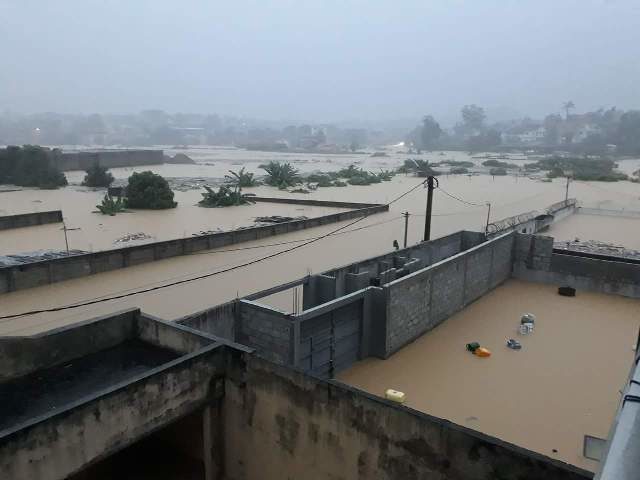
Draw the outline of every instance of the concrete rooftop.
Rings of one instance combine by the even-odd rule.
[[[50,414],[86,396],[135,377],[150,369],[175,359],[179,356],[172,351],[149,344],[137,339],[132,339],[115,346],[51,367],[39,370],[29,374],[0,384],[0,397],[2,401],[2,415],[0,415],[0,431],[11,428],[23,422],[46,414]]]
[[[477,430],[593,472],[599,464],[582,456],[584,434],[606,439],[634,355],[633,351],[639,324],[637,300],[595,293],[578,292],[576,298],[560,297],[553,286],[510,280],[386,360],[370,358],[360,362],[337,376],[340,381],[381,396],[388,387],[407,393],[407,406]],[[519,335],[517,331],[521,315],[529,311],[537,317],[535,333],[525,336]],[[491,358],[478,358],[465,350],[465,343],[476,341],[493,352]],[[522,342],[522,351],[512,351],[504,344],[509,337]]]

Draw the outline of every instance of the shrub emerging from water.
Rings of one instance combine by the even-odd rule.
[[[82,183],[83,186],[92,187],[106,187],[110,186],[114,179],[113,175],[109,172],[107,168],[103,167],[98,163],[96,163],[87,169],[85,177]]]
[[[412,173],[417,176],[422,178],[430,176],[436,176],[440,174],[437,172],[432,168],[436,164],[431,164],[429,161],[420,159],[407,159],[402,166],[397,169],[397,173]]]
[[[498,168],[491,168],[489,173],[493,176],[503,176],[507,175],[507,173],[506,169],[501,167],[496,167]]]
[[[548,171],[547,176],[551,178],[570,176],[576,180],[587,181],[612,181],[626,180],[629,178],[626,174],[615,171],[617,164],[612,160],[605,158],[579,158],[549,157],[541,160],[535,163],[526,165],[525,168],[538,168],[542,170]]]
[[[126,207],[126,200],[121,197],[118,197],[115,199],[111,196],[106,193],[100,205],[96,205],[96,207],[101,214],[113,216],[121,212],[125,211]]]
[[[247,187],[253,187],[258,185],[258,181],[254,178],[254,174],[249,172],[245,172],[245,167],[242,167],[238,172],[229,170],[230,175],[225,175],[226,182],[232,185],[240,188]]]
[[[454,167],[450,169],[449,173],[452,174],[465,174],[469,173],[469,170],[465,167]]]
[[[210,187],[204,186],[206,192],[202,194],[202,199],[199,203],[200,206],[210,208],[214,208],[243,205],[253,203],[247,195],[242,193],[240,186],[233,190],[229,186],[223,185],[216,191]]]
[[[174,208],[178,205],[174,200],[174,193],[170,188],[168,182],[161,176],[149,171],[138,173],[133,173],[128,180],[128,185],[126,189],[127,201],[128,208],[149,209],[167,209]]]
[[[272,161],[267,164],[260,167],[267,173],[265,183],[271,186],[275,186],[281,189],[292,187],[300,183],[299,171],[291,166],[289,163],[283,163],[275,161]]]

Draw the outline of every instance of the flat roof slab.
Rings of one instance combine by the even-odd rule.
[[[41,415],[51,414],[69,404],[91,394],[132,378],[153,368],[178,358],[178,354],[135,339],[126,341],[119,345],[45,369],[0,384],[0,432]]]
[[[406,405],[423,412],[449,420],[543,454],[592,471],[599,464],[582,456],[584,434],[606,439],[634,356],[634,348],[640,322],[638,300],[601,294],[578,291],[575,298],[559,296],[555,286],[510,280],[384,361],[370,357],[338,375],[338,380],[382,397],[386,389],[392,388],[406,393]],[[536,316],[535,332],[525,336],[518,333],[521,315],[531,312]],[[476,341],[493,352],[490,358],[480,358],[466,351],[465,344]],[[510,337],[522,342],[522,350],[514,351],[505,346]]]

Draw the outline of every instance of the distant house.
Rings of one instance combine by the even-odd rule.
[[[502,143],[506,145],[539,145],[544,143],[546,133],[546,129],[542,126],[535,128],[525,128],[519,127],[513,128],[501,134]]]

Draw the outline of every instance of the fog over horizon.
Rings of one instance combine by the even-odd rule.
[[[127,113],[156,108],[170,112],[215,113],[265,119],[316,122],[355,121],[383,122],[415,119],[429,113],[444,124],[453,124],[464,104],[476,103],[486,108],[490,121],[526,116],[539,117],[561,111],[562,102],[573,99],[579,112],[614,106],[623,109],[640,108],[640,32],[640,3],[636,0],[569,0],[347,1],[243,1],[225,2],[150,0],[127,1],[69,0],[54,2],[42,0],[0,0],[0,112]]]

